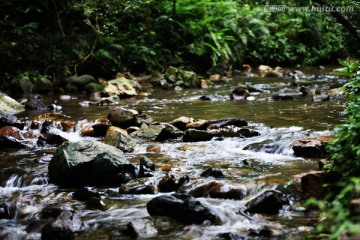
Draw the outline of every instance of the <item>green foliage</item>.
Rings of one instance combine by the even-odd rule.
[[[335,59],[342,54],[348,40],[343,37],[342,29],[331,16],[325,13],[297,12],[267,12],[262,8],[266,4],[293,6],[298,3],[283,0],[274,2],[268,1],[200,0],[151,0],[141,1],[119,0],[88,0],[62,1],[46,0],[24,1],[5,0],[0,2],[0,27],[2,31],[0,38],[0,57],[1,79],[11,78],[26,71],[37,71],[50,76],[59,83],[69,75],[85,73],[106,77],[113,76],[115,72],[127,69],[133,72],[142,72],[163,69],[169,66],[182,66],[204,72],[214,65],[237,68],[245,63],[256,64],[283,65],[308,64]],[[357,24],[356,13],[349,13],[349,17]]]
[[[308,200],[306,205],[316,205],[322,212],[320,216],[321,221],[316,228],[317,232],[325,234],[325,239],[336,239],[343,235],[352,235],[360,232],[360,215],[351,213],[349,206],[351,200],[360,197],[360,94],[360,61],[348,61],[339,61],[344,67],[338,75],[349,77],[349,82],[342,87],[350,94],[344,115],[347,117],[347,123],[339,126],[335,128],[336,136],[327,146],[327,150],[330,154],[332,162],[331,166],[326,167],[326,171],[330,174],[339,176],[340,180],[335,186],[329,185],[330,192],[325,201],[320,201],[312,199]]]

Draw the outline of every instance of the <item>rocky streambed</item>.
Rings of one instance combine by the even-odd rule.
[[[100,104],[91,104],[94,100],[80,95],[44,96],[44,102],[50,104],[55,102],[62,107],[61,112],[46,110],[26,112],[16,115],[18,119],[9,117],[1,119],[0,222],[0,236],[5,239],[131,239],[135,237],[149,239],[270,239],[299,238],[312,230],[316,223],[316,214],[305,210],[302,206],[303,201],[310,196],[321,198],[325,193],[321,187],[324,178],[319,170],[319,160],[326,158],[325,144],[330,140],[332,126],[341,122],[342,96],[332,95],[326,100],[314,97],[330,89],[329,85],[343,81],[329,76],[325,82],[324,77],[307,79],[309,89],[320,89],[318,94],[306,96],[302,93],[304,85],[296,85],[294,79],[275,78],[267,79],[246,78],[210,86],[204,89],[186,89],[179,91],[154,89],[150,96],[121,100],[106,99]]]

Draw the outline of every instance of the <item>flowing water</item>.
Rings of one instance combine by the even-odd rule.
[[[330,101],[322,102],[313,101],[310,97],[300,97],[299,86],[294,86],[294,79],[272,78],[246,78],[233,80],[223,84],[212,85],[205,89],[188,89],[180,91],[154,89],[148,97],[120,101],[117,105],[127,108],[138,109],[152,116],[155,121],[168,122],[180,116],[186,116],[199,119],[242,118],[249,122],[250,127],[260,132],[260,136],[249,138],[227,138],[195,143],[162,143],[148,142],[138,145],[134,152],[126,155],[131,162],[138,164],[139,157],[144,155],[150,158],[156,166],[155,176],[148,181],[157,181],[167,174],[171,174],[177,177],[188,175],[191,181],[183,187],[188,190],[195,185],[211,181],[199,175],[209,167],[220,168],[226,177],[218,181],[248,189],[248,195],[242,200],[199,198],[202,203],[213,207],[222,219],[223,225],[183,225],[167,218],[152,218],[158,233],[145,238],[152,239],[219,239],[218,235],[222,233],[231,233],[251,239],[260,239],[264,237],[254,235],[250,236],[248,232],[259,232],[265,226],[271,230],[273,235],[270,239],[298,239],[312,229],[316,222],[315,217],[304,212],[298,199],[292,199],[291,206],[281,211],[279,215],[273,216],[254,215],[250,218],[236,213],[242,210],[248,200],[267,189],[274,189],[289,182],[295,174],[318,169],[318,159],[305,159],[294,156],[291,146],[295,140],[307,137],[330,135],[334,126],[344,121],[341,112],[344,108],[344,97],[331,97]],[[154,195],[119,195],[116,188],[92,188],[101,194],[102,200],[106,207],[105,211],[88,209],[83,202],[77,201],[72,198],[73,189],[61,189],[47,182],[47,167],[56,148],[52,146],[38,147],[32,139],[25,142],[31,147],[18,151],[7,150],[0,153],[1,184],[0,191],[0,204],[5,205],[12,211],[12,219],[0,219],[0,238],[9,239],[41,239],[39,214],[45,206],[54,206],[74,210],[84,223],[81,231],[75,239],[132,239],[124,234],[128,221],[149,218],[145,205]],[[113,106],[93,106],[83,107],[78,103],[89,99],[82,95],[74,95],[65,100],[59,96],[44,96],[47,103],[56,102],[63,107],[61,112],[77,123],[77,128],[62,134],[73,141],[81,140],[79,130],[94,121],[105,119]],[[250,83],[255,87],[263,89],[265,93],[253,94],[247,101],[233,101],[229,99],[229,93],[239,82]],[[324,92],[333,84],[342,84],[345,80],[334,78],[311,68],[308,73],[318,75],[308,80],[312,82],[310,87]],[[293,101],[275,101],[270,98],[271,94],[283,94],[295,96]],[[40,112],[24,112],[17,117],[29,120]],[[162,151],[158,153],[148,153],[146,148],[158,144]],[[199,100],[201,96],[207,96],[210,100]]]

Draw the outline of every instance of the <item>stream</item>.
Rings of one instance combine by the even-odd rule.
[[[39,214],[46,206],[55,206],[74,211],[83,223],[82,230],[75,235],[75,239],[135,239],[125,234],[128,222],[137,219],[151,219],[158,232],[138,239],[300,239],[312,230],[316,223],[316,216],[305,212],[299,199],[290,197],[291,205],[281,210],[279,214],[267,216],[256,214],[248,218],[237,213],[243,209],[247,201],[265,190],[286,186],[294,175],[318,169],[318,158],[303,158],[294,156],[292,148],[293,141],[309,137],[330,136],[335,125],[345,122],[340,112],[345,108],[344,96],[331,96],[329,101],[315,101],[309,97],[302,97],[294,79],[286,78],[253,78],[235,78],[227,83],[215,84],[203,89],[185,89],[181,91],[153,89],[149,96],[120,100],[118,104],[107,106],[80,106],[81,102],[89,100],[89,96],[78,94],[65,98],[58,95],[44,95],[44,103],[55,103],[63,107],[60,112],[76,123],[74,128],[61,134],[72,141],[78,141],[85,138],[102,140],[98,138],[80,136],[80,131],[95,121],[106,119],[110,109],[116,106],[140,110],[159,122],[169,122],[181,116],[185,116],[200,119],[242,118],[249,122],[249,128],[260,132],[260,136],[247,138],[229,137],[200,142],[146,142],[137,145],[133,153],[125,153],[130,162],[138,164],[140,156],[146,156],[154,162],[156,169],[154,176],[147,181],[158,182],[165,174],[173,175],[177,178],[187,175],[190,181],[183,186],[186,191],[197,185],[208,182],[215,179],[200,177],[201,173],[210,167],[220,169],[226,177],[215,180],[223,183],[246,188],[248,192],[244,199],[238,200],[201,197],[199,201],[214,208],[222,220],[222,224],[216,225],[205,223],[198,225],[185,225],[165,217],[150,218],[146,208],[146,203],[156,196],[164,194],[148,195],[119,194],[118,188],[89,188],[99,193],[106,210],[95,210],[88,207],[83,202],[73,199],[74,189],[61,189],[57,186],[48,183],[48,165],[57,146],[50,145],[38,146],[35,140],[26,138],[25,142],[32,147],[19,150],[5,150],[0,152],[0,204],[8,206],[12,213],[12,219],[0,218],[0,239],[41,239]],[[347,81],[328,75],[330,67],[323,70],[313,68],[303,69],[311,83],[309,87],[322,92],[329,90],[331,85],[340,85]],[[236,101],[230,100],[229,95],[232,89],[240,82],[262,89],[264,93],[252,93],[248,100]],[[17,115],[18,118],[31,123],[32,118],[43,113],[26,111]],[[270,97],[275,94],[294,96],[292,100],[274,100]],[[147,152],[149,146],[160,146],[161,152]],[[271,230],[271,237],[267,237],[260,233],[265,228]],[[201,96],[206,96],[208,100],[200,100]]]

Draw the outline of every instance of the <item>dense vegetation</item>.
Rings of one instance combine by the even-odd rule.
[[[324,239],[337,239],[346,235],[352,235],[360,232],[360,222],[359,213],[355,206],[352,207],[352,200],[360,198],[360,61],[341,61],[340,63],[344,66],[341,75],[350,77],[349,82],[342,87],[349,93],[349,97],[347,107],[344,113],[347,118],[347,123],[339,126],[335,129],[336,135],[334,140],[326,147],[330,154],[332,162],[326,167],[325,171],[329,174],[338,178],[338,183],[328,185],[329,193],[325,201],[319,201],[312,198],[306,203],[310,205],[314,204],[319,207],[322,212],[320,216],[322,220],[316,229]]]
[[[218,64],[230,68],[238,68],[244,63],[278,65],[312,64],[324,62],[329,63],[336,61],[340,57],[357,51],[347,51],[350,46],[356,46],[356,42],[328,13],[294,12],[267,12],[262,10],[265,4],[283,4],[287,6],[307,3],[296,3],[284,1],[242,1],[228,0],[216,1],[194,0],[149,0],[145,1],[113,0],[100,1],[94,0],[59,1],[51,0],[19,1],[5,0],[0,2],[0,63],[2,88],[6,86],[14,76],[25,73],[34,79],[44,74],[55,83],[62,81],[67,76],[83,73],[87,73],[108,78],[118,71],[128,69],[133,72],[143,72],[155,70],[161,70],[170,65],[181,66],[201,72]],[[350,4],[348,0],[341,4]]]

